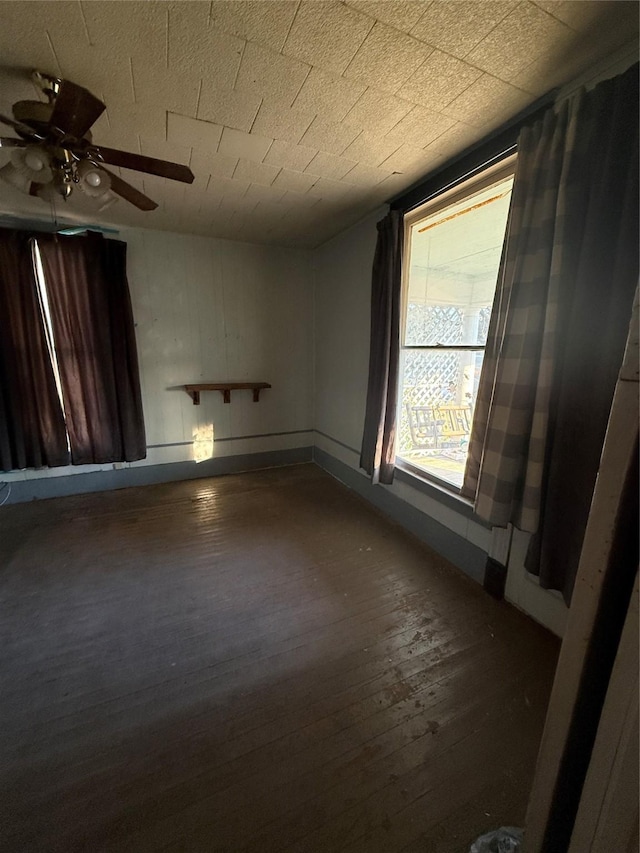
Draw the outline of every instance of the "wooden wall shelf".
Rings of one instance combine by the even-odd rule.
[[[194,405],[200,405],[200,391],[220,391],[223,395],[224,403],[230,403],[231,390],[253,390],[253,402],[259,402],[259,395],[261,390],[271,388],[271,384],[264,382],[222,382],[218,383],[205,383],[184,385],[186,391],[193,400]]]

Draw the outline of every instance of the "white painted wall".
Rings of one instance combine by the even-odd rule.
[[[314,254],[315,286],[315,445],[365,476],[359,468],[359,451],[361,443],[366,400],[369,350],[371,273],[377,233],[376,222],[386,213],[382,209],[316,250]],[[541,589],[536,579],[525,573],[523,542],[516,534],[508,568],[507,599],[560,636],[563,632],[567,610],[560,596]],[[381,486],[483,550],[489,551],[492,533],[483,526],[404,483],[396,482],[390,486]]]
[[[147,459],[132,464],[138,466],[193,459],[193,433],[198,427],[214,423],[216,440],[229,439],[215,444],[215,457],[308,446],[312,445],[313,372],[313,294],[309,252],[148,230],[122,230],[118,238],[128,243],[128,273],[136,331],[148,451]],[[253,403],[251,391],[232,391],[231,404],[224,404],[220,392],[202,392],[200,406],[195,406],[181,386],[188,383],[224,381],[268,381],[273,387],[262,392],[259,403]],[[74,475],[115,466],[77,466],[2,474],[3,481]]]

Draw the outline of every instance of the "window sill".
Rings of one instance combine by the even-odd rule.
[[[486,529],[491,529],[491,525],[478,517],[474,511],[472,501],[461,495],[456,491],[454,486],[448,486],[443,482],[437,482],[424,472],[402,459],[396,459],[395,466],[395,474],[398,480],[412,487],[442,504],[452,509],[464,517],[472,520]]]

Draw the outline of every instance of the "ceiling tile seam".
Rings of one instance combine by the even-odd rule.
[[[45,34],[56,65],[59,76],[63,77],[63,72],[62,67],[60,63],[51,37],[48,31],[49,30],[45,30]]]
[[[301,136],[299,138],[297,142],[292,144],[300,145],[301,141],[309,130],[315,121],[319,116],[316,112]],[[318,149],[319,154],[320,149]],[[313,155],[316,156],[318,155]]]
[[[365,131],[362,128],[357,134],[351,141],[340,150],[338,154],[335,154],[335,152],[330,152],[320,147],[319,146],[318,151],[326,154],[330,153],[334,153],[334,156],[342,156],[349,146],[355,143]],[[324,121],[321,118],[320,121]]]
[[[511,81],[500,78],[495,74],[488,72],[483,72],[483,76],[489,77],[494,79],[501,83],[503,83],[523,94],[527,95],[530,99],[533,97],[531,93],[523,89]],[[476,83],[483,78],[481,77],[475,81]],[[461,121],[460,118],[456,120]]]
[[[373,30],[376,24],[376,19],[374,18],[372,24],[364,36],[361,42],[353,56],[344,70],[346,71],[362,48],[364,44]],[[356,11],[352,9],[351,11]],[[343,76],[344,72],[343,73],[341,76]]]
[[[395,95],[392,96],[402,103],[408,106],[407,112],[385,133],[381,136],[385,136],[392,132],[399,123],[410,116],[412,112],[420,106],[413,102]],[[382,96],[388,96],[388,93],[384,93],[372,86],[368,86],[348,112],[343,120],[347,120],[349,115],[356,107],[362,98],[366,95],[369,90]]]
[[[466,58],[486,41],[491,34],[499,27],[511,16],[515,14],[519,10],[534,4],[539,11],[545,11],[528,0],[523,0],[503,15],[503,17],[476,43],[471,48],[461,59],[466,62]],[[479,70],[484,74],[488,73],[482,69],[470,62],[467,62],[468,65]],[[495,77],[503,82],[511,83],[508,79],[497,77],[497,75],[490,75]]]
[[[264,104],[264,98],[261,98],[260,103],[256,111],[250,126],[248,133],[251,134],[252,131],[263,104]],[[272,146],[275,140],[272,140],[272,142],[264,156],[260,162],[263,162],[266,155]]]
[[[472,52],[508,17],[524,4],[522,2],[505,12],[500,20],[471,47],[462,57],[451,54],[438,45],[433,45],[429,42],[427,42],[412,33],[418,27],[424,16],[428,14],[428,10],[425,11],[420,19],[413,27],[409,34],[422,43],[428,45],[434,49],[451,57],[460,61],[466,61],[466,57]],[[476,68],[472,63],[468,62],[470,66]],[[476,69],[481,71],[483,69]]]
[[[439,53],[457,62],[462,62],[470,68],[478,72],[479,75],[467,88],[481,78],[481,76],[487,72],[465,59],[461,59],[441,48],[433,46],[429,44],[428,46],[432,48],[432,53],[429,54],[421,64],[411,75],[404,83],[399,86],[396,92],[412,81],[416,74],[418,74],[424,65],[428,63],[432,56],[433,52],[437,51]],[[446,105],[447,106],[463,92],[460,92],[451,99]],[[468,53],[472,52],[484,39],[481,39]],[[406,100],[399,96],[395,95],[401,100]],[[421,42],[426,45],[427,45],[427,42]],[[430,110],[433,112],[438,112],[435,110]],[[424,107],[425,109],[429,109],[428,107]],[[420,106],[420,103],[415,105]],[[465,54],[467,57],[469,54]],[[502,82],[508,82],[507,80]]]
[[[341,122],[345,121],[349,123],[347,119],[350,113],[355,109],[365,96],[368,90],[370,89],[377,93],[382,94],[380,91],[371,86],[367,85],[362,93],[358,97],[354,104],[350,107],[345,115],[340,121]]]
[[[130,63],[132,83],[133,96],[134,100],[134,104],[139,104],[138,95],[136,89],[135,75],[133,71],[133,59],[134,58],[130,57]]]
[[[478,72],[479,76],[462,91],[454,96],[445,106],[448,106],[468,88],[480,79],[481,79],[481,76],[489,73],[470,62],[461,59],[438,47],[436,47],[426,42],[421,42],[421,44],[430,47],[432,51],[414,71],[408,79],[406,80],[392,92],[388,91],[383,91],[375,86],[367,84],[367,88],[372,90],[383,96],[387,96],[391,94],[399,100],[411,105],[411,107],[420,107],[421,105],[397,95],[397,92],[407,84],[410,83],[413,78],[428,61],[431,57],[433,52],[437,51],[455,61],[463,62],[471,68]],[[366,94],[366,89],[365,92],[360,96],[356,102],[348,111],[346,115],[353,110],[362,97]],[[345,78],[344,75],[340,75],[340,78],[348,82],[352,82],[349,78]],[[510,85],[514,85],[510,81],[497,78],[504,82],[510,83]],[[484,39],[482,39],[472,50],[480,44]],[[435,110],[430,110],[433,112],[439,112]],[[422,108],[428,109],[426,106]]]
[[[468,56],[486,40],[498,27],[502,25],[504,21],[519,9],[525,5],[525,3],[520,3],[515,6],[504,14],[496,24],[477,42],[472,46],[462,59],[466,61],[466,57]],[[478,67],[469,62],[468,64],[475,68]]]
[[[265,154],[261,162],[265,163],[266,158],[273,147],[276,141],[274,138],[269,146],[269,147],[265,153]],[[256,117],[254,118],[254,122],[251,124],[255,123],[259,109],[258,110],[257,114],[256,112]],[[283,168],[282,166],[281,169]]]
[[[198,92],[196,100],[196,104],[194,120],[198,120],[198,116],[201,97],[203,86],[203,79],[201,78],[199,82]],[[168,127],[167,129],[167,140],[168,138]]]
[[[208,13],[207,20],[207,28],[211,27],[212,18],[213,6],[213,0],[210,0]]]
[[[278,53],[284,56],[283,50],[290,35],[297,17],[299,10],[301,6],[302,0],[298,0],[295,11],[290,24],[288,30],[280,47]]]
[[[367,36],[354,55],[347,66],[342,73],[342,75],[346,79],[357,79],[355,78],[348,78],[345,76],[363,48],[367,39],[369,34]],[[430,48],[432,52],[436,49],[430,44],[416,38],[416,37],[399,30],[395,30],[402,35],[413,40],[418,45],[423,45]],[[429,54],[407,79],[397,86],[391,93],[395,95],[396,93],[422,66],[427,60],[431,54]],[[375,23],[384,23],[375,19],[374,25],[368,33],[372,33]],[[396,29],[385,23],[384,26],[389,26],[390,29]]]
[[[402,145],[401,143],[390,155],[380,162],[376,168],[385,168],[385,163],[386,163],[398,154]],[[393,170],[392,169],[391,174],[404,174],[404,172]],[[428,169],[427,165],[425,163],[425,169]],[[386,166],[387,171],[391,167]]]
[[[371,18],[374,23],[379,22],[383,24],[398,33],[404,36],[410,35],[415,40],[423,44],[431,45],[415,36],[409,31],[402,30],[392,24],[385,21],[382,21],[370,13],[359,8],[356,9],[348,3],[346,3],[349,9],[363,17]],[[423,18],[427,13],[432,4],[432,2],[421,14],[420,18],[418,20],[414,25],[412,29],[415,29]],[[373,26],[366,35],[368,36]]]
[[[371,16],[354,9],[352,7],[348,7],[350,13],[354,14],[362,18],[370,18],[373,22],[363,37],[354,54],[355,55],[360,49],[371,32],[376,22],[377,18],[371,18]],[[300,0],[293,22],[283,46],[280,52],[285,56],[292,58],[297,58],[296,56],[290,55],[285,53],[285,48],[299,10],[302,4],[302,0]],[[322,2],[322,0],[308,0],[311,2]],[[340,4],[343,6],[347,5],[340,0]],[[333,73],[337,73],[332,69],[327,69]],[[342,73],[336,72],[341,76],[342,76]]]
[[[422,13],[419,18],[415,23],[409,33],[410,35],[412,32],[412,30],[419,26],[419,25],[428,14],[430,9],[432,8],[434,4],[433,0],[432,0]]]
[[[557,22],[561,24],[570,30],[574,33],[579,33],[580,31],[561,19],[559,18],[550,11],[541,6],[534,0],[530,0],[529,5],[534,5],[537,9],[553,19]]]
[[[132,97],[134,104],[136,101],[136,94],[134,78],[133,67],[133,60],[131,56],[128,59],[129,72],[129,76],[131,87],[131,91]]]
[[[441,115],[446,118],[450,118],[455,122],[450,127],[442,131],[439,135],[435,137],[421,149],[429,153],[433,153],[433,144],[439,139],[453,129],[458,125],[463,125],[467,126],[466,123],[458,119],[454,119],[453,117]]]
[[[231,86],[232,91],[236,91],[236,86],[243,61],[247,45],[247,40],[243,40],[242,50],[240,56],[236,70],[234,78],[232,88]],[[255,116],[254,119],[255,122]]]
[[[519,91],[531,97],[532,97],[532,93],[522,89],[511,80],[507,78],[500,77],[495,73],[483,71],[481,77],[478,77],[475,83],[479,82],[484,77],[490,77]],[[522,71],[524,71],[528,68],[534,65],[535,59],[523,67]],[[449,107],[451,102],[445,107],[442,108],[445,109]],[[459,97],[465,92],[461,92],[457,97]]]
[[[418,67],[414,69],[410,76],[403,81],[398,87],[393,90],[392,94],[395,95],[407,84],[413,79],[414,75],[418,73],[423,66],[429,61],[435,51],[437,50],[442,53],[446,52],[426,42],[418,42],[431,50],[429,53],[423,60]]]
[[[83,4],[81,0],[77,0],[86,38],[89,46],[93,46],[89,30],[88,25],[84,11]]]
[[[305,84],[312,72],[314,67],[311,63],[309,65],[308,71],[297,92],[295,96],[289,105],[290,110],[292,108],[300,94]],[[306,62],[302,64],[307,64]]]
[[[400,119],[396,123],[393,127],[389,129],[386,133],[381,135],[384,137],[391,135],[398,125],[403,121],[410,118],[413,113],[421,108],[420,105],[412,104],[412,108]],[[441,114],[433,111],[437,115]],[[412,103],[407,101],[406,103]],[[423,106],[422,109],[426,109]],[[396,149],[395,155],[398,149]]]
[[[476,69],[480,71],[480,76],[473,81],[464,89],[455,95],[447,104],[443,106],[437,111],[432,111],[436,115],[452,120],[457,123],[466,123],[455,116],[449,115],[445,112],[451,105],[455,101],[466,93],[471,88],[485,77],[493,78],[499,82],[505,84],[518,91],[530,97],[530,93],[513,84],[512,82],[505,80],[487,72]],[[452,128],[451,127],[443,131],[424,146],[418,146],[425,150],[442,135]],[[395,128],[394,126],[385,136],[391,134]],[[404,117],[406,118],[410,117],[411,113]],[[417,104],[417,109],[421,106]]]

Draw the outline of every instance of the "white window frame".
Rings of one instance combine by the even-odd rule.
[[[406,345],[406,330],[410,265],[411,235],[412,227],[424,219],[461,201],[467,197],[499,183],[515,173],[517,153],[513,153],[479,172],[472,177],[437,195],[405,214],[401,294],[400,327],[400,347],[397,413],[397,423],[400,423],[402,412],[402,397],[404,370],[404,353],[408,351],[433,350],[438,351],[485,351],[486,345]],[[394,453],[396,467],[415,477],[450,493],[466,503],[470,503],[460,495],[460,489],[453,484],[434,475],[397,455],[398,430],[396,437],[396,445]]]

